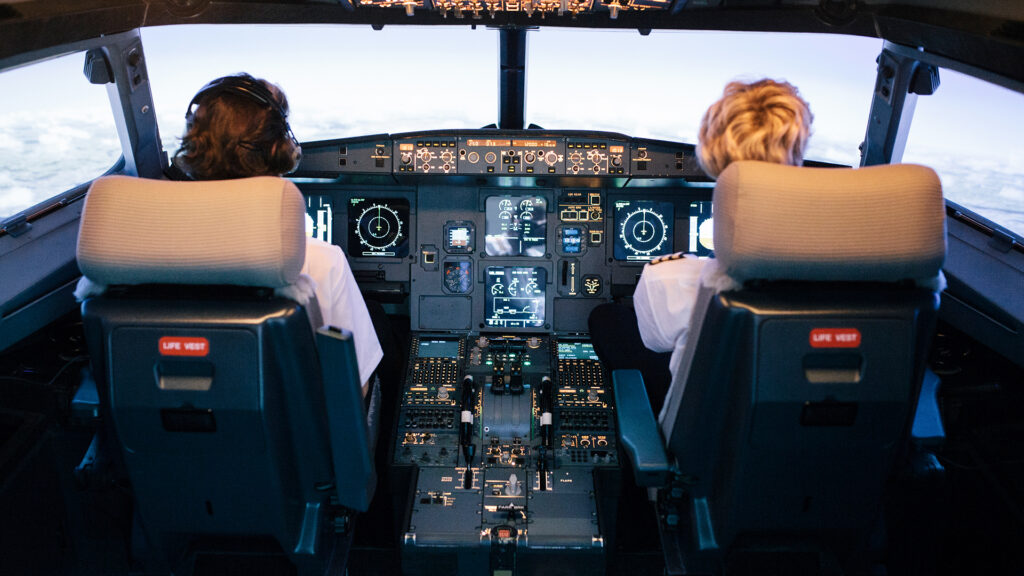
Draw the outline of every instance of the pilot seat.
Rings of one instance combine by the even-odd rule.
[[[945,217],[940,182],[932,169],[913,165],[890,165],[852,170],[785,166],[760,162],[735,162],[719,176],[713,198],[715,260],[706,261],[686,347],[672,370],[674,377],[656,427],[639,371],[617,371],[613,374],[621,436],[639,484],[656,488],[659,524],[668,573],[805,574],[854,572],[871,562],[887,481],[894,466],[906,455],[943,281],[940,271],[945,253]]]
[[[350,333],[318,324],[319,313],[309,280],[299,274],[305,257],[305,199],[287,179],[264,177],[216,182],[169,182],[116,176],[99,179],[91,187],[82,214],[77,256],[84,277],[79,290],[88,347],[109,437],[114,439],[131,487],[135,508],[134,550],[150,571],[181,573],[235,573],[254,567],[262,574],[278,562],[288,574],[343,574],[355,511],[366,511],[374,491],[373,442]]]

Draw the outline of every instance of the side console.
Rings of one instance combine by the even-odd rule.
[[[613,394],[610,384],[588,340],[544,334],[508,335],[469,333],[414,335],[397,423],[392,466],[412,468],[410,492],[402,541],[403,571],[408,574],[518,574],[603,573],[608,530],[615,511],[600,502],[615,499],[619,483],[601,479],[618,475]]]

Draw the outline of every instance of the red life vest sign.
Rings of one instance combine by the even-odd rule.
[[[861,342],[861,334],[857,328],[820,328],[811,330],[809,338],[810,345],[814,348],[856,348],[860,346]]]
[[[187,356],[198,357],[207,356],[209,352],[209,343],[206,338],[198,337],[161,337],[158,344],[160,354],[166,356]]]

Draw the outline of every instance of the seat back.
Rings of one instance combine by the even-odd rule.
[[[762,550],[823,550],[843,558],[862,548],[877,519],[887,475],[907,440],[938,305],[937,281],[945,249],[944,207],[939,182],[932,170],[918,166],[892,166],[847,170],[790,167],[756,162],[738,162],[725,169],[716,186],[714,204],[716,258],[700,291],[689,337],[661,416],[661,427],[687,489],[692,522],[684,548],[696,563],[741,562],[742,553]],[[716,274],[727,274],[740,288],[717,293],[713,287]]]
[[[327,568],[336,506],[365,510],[373,493],[374,478],[357,368],[350,334],[335,334],[329,339],[340,362],[323,371],[316,336],[303,304],[275,294],[297,280],[305,251],[304,199],[292,183],[275,177],[218,182],[170,182],[114,177],[99,180],[91,187],[82,216],[78,256],[83,273],[94,283],[109,286],[105,293],[84,300],[82,312],[102,406],[112,425],[132,486],[138,518],[155,557],[173,569],[207,542],[275,543],[302,572],[323,573]]]

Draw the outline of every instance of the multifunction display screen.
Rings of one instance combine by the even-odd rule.
[[[486,254],[493,256],[515,256],[544,257],[546,250],[546,199],[538,196],[492,196],[485,199],[486,225],[485,234]]]
[[[404,198],[351,198],[348,210],[349,222],[348,245],[348,255],[356,257],[406,257],[409,252],[409,201]]]
[[[674,244],[673,235],[674,208],[672,202],[649,201],[645,200],[629,201],[622,200],[614,203],[615,236],[613,246],[615,259],[622,261],[648,261],[660,256],[672,253]]]
[[[712,201],[695,201],[690,203],[689,243],[688,252],[695,254],[699,257],[709,257],[713,255],[713,234]]]
[[[459,351],[459,340],[444,340],[438,339],[436,340],[420,340],[418,347],[418,357],[423,358],[438,358],[457,359]]]
[[[559,341],[557,345],[557,349],[558,359],[577,360],[598,360],[598,356],[594,350],[593,344],[589,342],[563,342]]]
[[[485,302],[485,321],[488,326],[509,328],[540,327],[545,323],[545,305],[546,269],[539,267],[515,267],[493,266],[486,269]]]
[[[330,196],[322,195],[311,195],[306,198],[307,207],[306,222],[306,231],[309,236],[323,241],[327,243],[332,243],[333,237],[333,216],[332,201]]]

